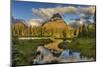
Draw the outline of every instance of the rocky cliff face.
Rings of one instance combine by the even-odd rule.
[[[55,14],[51,17],[49,21],[46,22],[48,23],[46,23],[42,26],[48,30],[52,30],[53,31],[48,33],[50,33],[55,37],[61,38],[59,37],[63,38],[64,37],[74,37],[74,30],[75,32],[74,28],[73,28],[69,25],[67,25],[67,24],[63,19],[60,14],[56,13],[58,14]]]

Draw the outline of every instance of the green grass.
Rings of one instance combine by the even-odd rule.
[[[38,39],[32,40],[19,40],[15,38],[13,38],[12,41],[12,61],[13,65],[31,65],[34,59],[37,47],[42,45],[43,46],[44,45],[53,42],[49,39],[42,39],[36,40]],[[73,51],[79,51],[83,57],[84,56],[85,56],[89,58],[94,57],[92,58],[96,59],[96,42],[95,38],[83,37],[79,37],[81,38],[72,39],[74,40],[70,43],[68,43],[65,41],[60,44],[59,43],[59,47],[65,49],[69,49]]]
[[[36,40],[37,39],[33,40],[19,40],[14,38],[13,40],[12,47],[12,61],[13,65],[28,65],[32,64],[33,58],[34,60],[36,50],[38,46],[46,44],[52,42],[52,41],[48,39],[44,39]]]
[[[80,52],[82,56],[87,56],[85,57],[91,58],[91,57],[95,59],[96,59],[96,42],[95,38],[81,37],[82,38],[78,38],[73,41],[74,42],[68,43],[66,41],[60,44],[59,47],[61,48],[65,48],[66,50],[66,48],[71,50],[74,51],[79,51]]]

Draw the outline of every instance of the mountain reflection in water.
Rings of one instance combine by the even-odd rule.
[[[37,54],[36,58],[34,60],[33,64],[42,64],[49,63],[53,63],[53,61],[56,61],[54,63],[67,62],[71,62],[84,61],[91,61],[94,59],[91,59],[93,58],[89,59],[86,57],[82,57],[81,59],[80,54],[80,52],[72,52],[71,50],[67,49],[64,50],[60,52],[59,56],[55,56],[54,53],[53,53],[48,49],[43,46],[39,46],[37,49],[37,52],[39,52],[39,54]]]

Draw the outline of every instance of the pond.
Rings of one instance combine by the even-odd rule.
[[[48,49],[42,46],[38,46],[43,48],[38,48],[39,51],[40,49],[40,54],[36,56],[35,60],[34,60],[33,64],[39,64],[52,63],[54,61],[59,62],[57,63],[68,62],[72,62],[85,61],[91,61],[94,59],[90,58],[90,59],[84,56],[81,57],[80,54],[80,52],[72,52],[71,50],[67,49],[66,49],[62,51],[61,52],[59,56],[58,57],[53,55],[53,53]],[[45,53],[45,54],[44,55],[44,53]]]
[[[58,47],[59,44],[63,42],[63,40],[61,39],[53,39],[49,37],[29,37],[25,38],[27,37],[24,37],[20,38],[17,39],[21,40],[30,40],[30,39],[34,40],[38,39],[36,40],[41,39],[52,39],[53,41],[53,42],[46,44],[43,46],[38,46],[37,49],[37,53],[38,53],[36,57],[34,59],[33,64],[40,64],[53,63],[57,63],[68,62],[72,62],[87,61],[91,61],[95,60],[92,58],[88,58],[85,56],[81,56],[81,53],[79,52],[74,51],[67,49],[62,49]],[[57,55],[58,56],[55,55],[56,53]],[[57,62],[52,62],[55,61]]]

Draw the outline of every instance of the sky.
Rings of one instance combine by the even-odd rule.
[[[87,7],[86,8],[90,6],[86,5],[79,5],[65,4],[50,3],[33,2],[29,2],[19,1],[14,1],[16,0],[12,1],[12,16],[17,19],[22,19],[26,21],[28,21],[32,19],[40,19],[44,20],[44,17],[46,19],[50,17],[51,17],[52,14],[56,12],[58,11],[55,9],[56,8],[60,9],[62,10],[58,10],[59,14],[60,12],[63,18],[66,22],[69,22],[73,19],[80,19],[81,18],[80,14],[76,14],[79,13],[75,11],[75,9],[80,7],[81,8]],[[84,11],[83,13],[83,15],[85,11],[83,10]],[[91,14],[90,17],[92,17],[92,16]],[[93,18],[90,19],[92,20]],[[44,11],[44,15],[43,13]],[[42,8],[44,9],[41,9]]]

